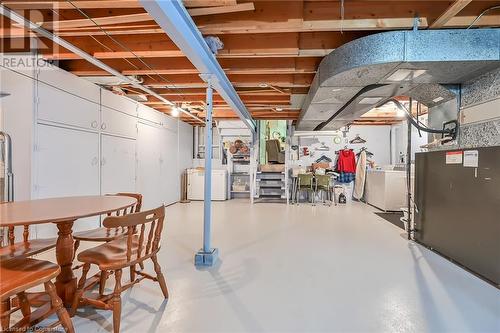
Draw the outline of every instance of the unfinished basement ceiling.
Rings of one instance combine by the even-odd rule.
[[[345,0],[343,18],[339,1],[282,1],[187,0],[183,2],[203,35],[219,37],[224,45],[217,55],[217,59],[248,109],[255,119],[284,119],[297,120],[301,111],[302,101],[309,90],[323,57],[348,42],[385,30],[411,30],[417,13],[420,18],[419,27],[423,29],[460,28],[466,27],[484,10],[500,3],[500,1],[420,1],[398,0],[381,1],[363,0]],[[187,108],[200,117],[204,117],[205,86],[194,67],[136,0],[8,1],[2,3],[52,31],[127,76],[135,76],[156,92],[171,101]],[[98,77],[110,75],[75,55],[41,38],[42,46],[38,51],[47,59],[58,60],[59,66],[77,75]],[[2,52],[20,52],[29,50],[28,32],[15,26],[6,18],[1,18]],[[214,95],[214,119],[234,119],[236,115],[219,95]],[[476,23],[477,27],[500,26],[500,11],[491,11]],[[171,109],[152,96],[146,96],[148,105],[169,114]],[[122,84],[121,89],[130,94],[140,93],[129,86]],[[186,116],[181,116],[183,120],[194,124],[193,120]]]

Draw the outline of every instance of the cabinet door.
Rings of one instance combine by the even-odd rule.
[[[102,147],[101,172],[101,189],[103,194],[110,194],[120,192],[136,192],[135,182],[136,160],[136,140],[104,135],[102,135],[101,143]]]
[[[104,106],[101,106],[102,116],[101,131],[105,133],[113,134],[127,137],[136,138],[137,134],[137,118],[121,112],[119,112]]]
[[[163,198],[161,176],[161,128],[142,123],[138,123],[137,152],[137,191],[143,195],[143,205],[144,209],[149,209],[157,207],[163,203]]]
[[[117,95],[110,91],[105,89],[101,89],[101,105],[133,116],[137,116],[137,102],[134,101],[124,96]]]
[[[38,79],[39,81],[74,95],[80,96],[83,98],[98,104],[100,103],[100,87],[88,81],[69,72],[59,68],[57,66],[46,63],[38,72]]]
[[[39,81],[38,86],[38,119],[79,127],[86,129],[97,130],[99,126],[99,104],[76,96],[43,83]]]
[[[165,204],[171,204],[177,202],[180,198],[180,177],[178,171],[178,142],[177,131],[162,129],[162,140],[161,179],[162,191]]]
[[[99,135],[94,133],[39,124],[37,128],[36,173],[35,197],[40,198],[88,195],[99,195]],[[99,227],[99,218],[90,218],[76,221],[72,229],[76,231]],[[37,237],[54,237],[57,231],[54,225],[47,224],[37,227]]]
[[[154,109],[142,104],[138,104],[138,117],[140,118],[156,124],[161,125],[163,120],[163,114],[159,112]]]

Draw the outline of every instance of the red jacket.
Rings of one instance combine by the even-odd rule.
[[[337,163],[337,171],[342,172],[355,173],[356,169],[355,155],[353,151],[349,149],[344,149],[346,150],[341,150],[339,151],[339,155]]]

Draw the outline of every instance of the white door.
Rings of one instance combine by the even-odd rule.
[[[99,134],[40,124],[35,127],[37,133],[36,148],[36,174],[34,196],[39,198],[91,195],[99,195]],[[73,230],[78,231],[99,227],[99,218],[91,218],[76,221]],[[56,236],[56,227],[48,224],[37,227],[37,238]]]
[[[137,150],[137,191],[143,195],[143,209],[151,209],[160,206],[163,202],[163,198],[161,176],[161,133],[162,129],[158,127],[142,123],[138,123]]]
[[[98,130],[99,124],[99,104],[76,96],[65,91],[57,89],[41,82],[38,82],[38,119],[74,126],[86,129]],[[100,89],[96,86],[97,97]]]
[[[101,194],[110,194],[120,192],[136,192],[135,178],[136,164],[136,140],[112,136],[106,135],[102,135],[101,143],[102,147],[101,170]]]
[[[180,177],[178,171],[178,141],[177,132],[169,129],[162,129],[162,147],[161,154],[162,152],[161,165],[161,182],[164,201],[167,205],[177,202],[180,198]]]

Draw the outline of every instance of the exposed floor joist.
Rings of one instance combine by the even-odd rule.
[[[447,10],[440,15],[430,26],[430,28],[441,28],[446,24],[453,18],[469,4],[473,1],[471,0],[455,0],[447,9]]]
[[[466,27],[485,9],[495,5],[496,1],[438,0],[429,1],[407,0],[390,0],[386,1],[358,0],[345,1],[343,21],[340,15],[340,1],[305,0],[301,1],[241,0],[184,0],[185,4],[199,29],[205,36],[212,35],[220,38],[225,47],[218,51],[217,60],[236,88],[239,96],[256,119],[283,117],[293,119],[295,112],[289,108],[300,108],[293,94],[307,94],[321,59],[335,49],[355,39],[384,30],[411,29],[414,16],[421,17],[420,28],[445,28]],[[28,9],[35,9],[39,21],[45,22],[47,27],[53,27],[57,34],[124,75],[137,77],[162,97],[191,108],[194,113],[202,115],[206,85],[199,79],[197,70],[145,11],[138,0],[123,0],[21,1],[8,0],[1,3],[29,14]],[[61,67],[79,76],[109,76],[106,72],[92,65],[63,48],[57,48],[43,38],[38,40],[42,47],[39,51],[48,59],[58,59]],[[21,52],[29,50],[31,33],[3,19],[0,23],[0,40],[3,52]],[[500,26],[500,14],[492,11],[477,21],[477,27]],[[216,117],[235,118],[224,101],[215,93]],[[374,117],[360,119],[358,123],[388,123],[393,115],[379,114]],[[153,96],[146,94],[149,105],[163,112],[171,113],[171,107],[161,106]],[[139,93],[129,86],[121,86],[124,91],[134,94]],[[92,18],[99,26],[82,15],[73,4]],[[190,119],[181,116],[182,120],[192,123]],[[276,108],[283,109],[277,116]]]

